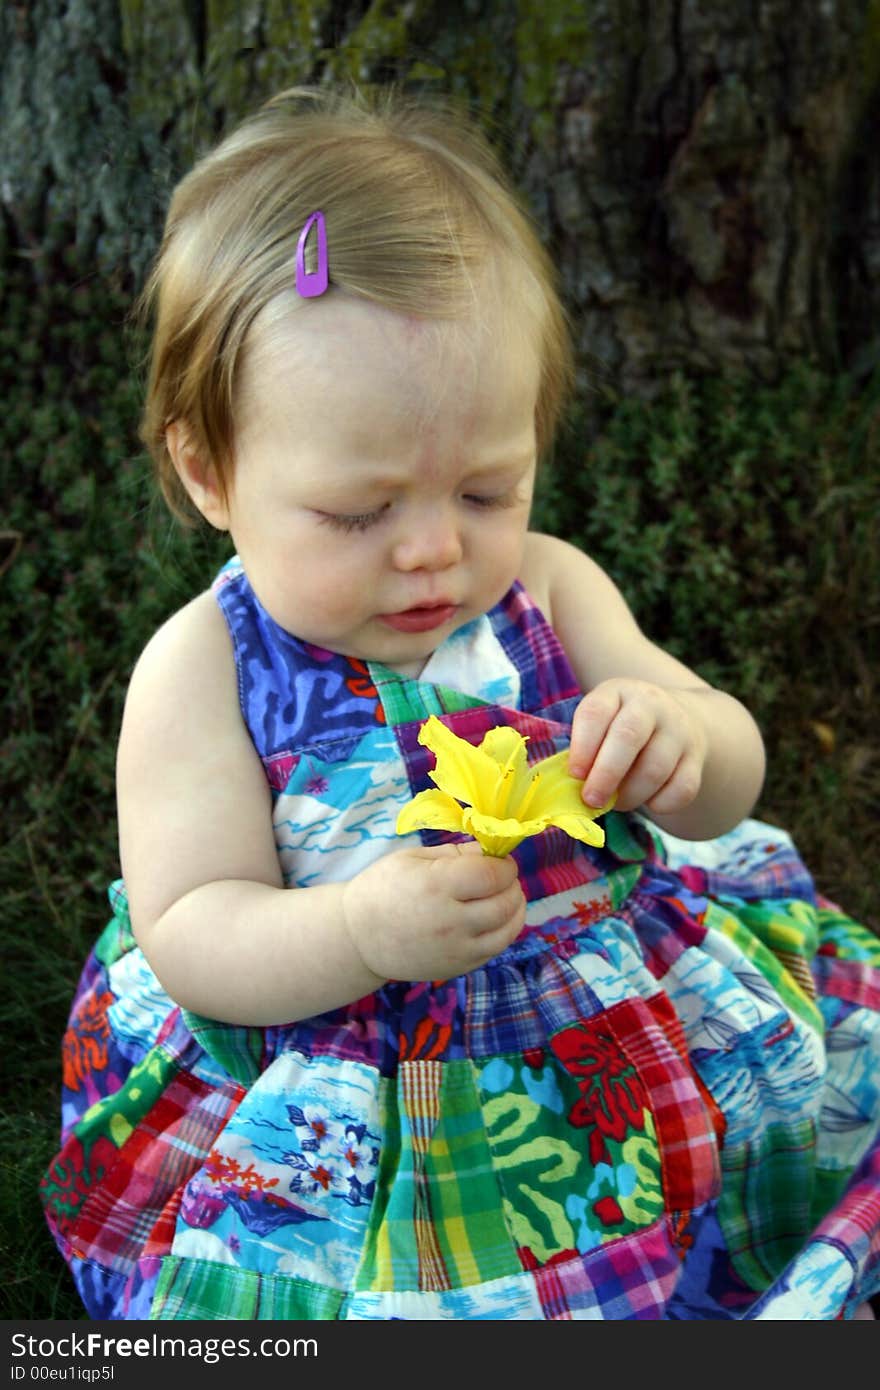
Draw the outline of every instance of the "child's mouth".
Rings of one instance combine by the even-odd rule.
[[[400,612],[379,615],[380,621],[398,631],[415,633],[428,631],[442,626],[451,620],[457,611],[457,605],[446,603],[412,608]]]

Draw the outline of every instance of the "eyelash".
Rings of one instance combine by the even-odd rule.
[[[365,531],[377,522],[385,512],[384,507],[376,511],[357,515],[343,515],[328,513],[321,513],[321,521],[329,525],[333,528],[348,533],[359,531]]]
[[[321,520],[336,529],[345,533],[362,532],[368,530],[379,521],[387,510],[387,504],[373,512],[351,515],[321,513]],[[464,500],[479,508],[486,509],[507,507],[513,505],[516,499],[512,492],[496,496],[466,495]]]
[[[472,504],[484,508],[502,508],[514,505],[517,499],[515,492],[503,493],[505,494],[487,496],[469,495],[464,499]]]

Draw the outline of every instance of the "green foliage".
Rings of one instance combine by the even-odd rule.
[[[3,959],[8,988],[1,1006],[3,1094],[15,1098],[13,1113],[1,1118],[0,1249],[4,1249],[6,1317],[82,1317],[81,1309],[50,1242],[37,1202],[37,1182],[57,1140],[60,1035],[83,958],[107,914],[105,884],[119,871],[115,832],[114,753],[127,678],[148,633],[210,579],[221,552],[207,537],[182,537],[153,503],[149,470],[136,441],[139,393],[135,344],[123,329],[128,298],[104,280],[78,278],[74,267],[56,266],[53,279],[35,280],[24,261],[7,278],[0,338],[0,494],[5,500],[0,532],[0,650],[4,672],[0,752],[5,823],[0,841]]]
[[[651,403],[628,398],[605,406],[593,442],[584,441],[583,410],[575,411],[538,493],[534,523],[586,549],[616,578],[645,632],[709,680],[731,691],[754,712],[768,743],[769,771],[760,813],[791,830],[822,889],[875,927],[880,926],[874,884],[858,865],[880,849],[880,769],[874,717],[880,659],[880,377],[864,388],[802,362],[774,386],[739,377],[673,378]]]
[[[875,562],[880,531],[876,386],[858,396],[845,377],[828,378],[808,364],[800,364],[777,385],[763,387],[743,377],[714,377],[695,382],[676,376],[654,401],[623,400],[610,409],[595,441],[579,449],[577,414],[570,422],[551,475],[543,480],[537,504],[537,523],[589,549],[617,579],[646,629],[711,680],[736,685],[738,694],[772,716],[792,669],[803,675],[804,652],[808,650],[821,701],[840,680],[839,659],[846,649],[843,634],[868,628],[860,640],[876,644],[876,616],[880,610],[880,571]]]
[[[117,718],[126,676],[143,641],[144,621],[159,621],[173,605],[173,575],[150,524],[150,490],[147,468],[137,449],[138,390],[122,329],[124,308],[112,291],[95,280],[66,290],[45,281],[32,292],[10,293],[0,337],[0,376],[6,408],[0,421],[0,439],[9,507],[3,526],[16,552],[6,571],[0,628],[10,676],[2,758],[7,791],[36,817],[46,815],[47,776],[53,786],[68,775],[70,751],[93,754],[86,769],[91,794],[99,800],[112,785],[112,763],[103,750],[104,721],[95,718],[105,699]],[[46,736],[53,740],[52,757],[47,759]]]

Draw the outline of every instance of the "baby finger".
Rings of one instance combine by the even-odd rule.
[[[656,733],[647,746],[643,748],[619,786],[616,805],[620,811],[631,810],[648,803],[650,799],[667,786],[675,774],[680,763],[680,747],[674,739]]]
[[[472,929],[477,936],[493,933],[515,922],[521,927],[525,916],[525,899],[519,881],[515,880],[505,890],[490,897],[472,901],[466,905]]]
[[[684,809],[695,800],[699,792],[702,780],[702,771],[699,761],[691,755],[683,755],[671,776],[645,804],[648,810],[659,815],[667,814]]]
[[[646,708],[630,705],[621,711],[610,727],[586,780],[582,794],[586,804],[593,807],[603,807],[617,791],[641,751],[650,739],[655,727],[653,718]]]
[[[517,867],[512,859],[487,856],[478,851],[477,845],[456,846],[459,854],[446,861],[449,890],[454,898],[465,904],[476,902],[491,901],[511,886],[518,886]]]
[[[508,947],[519,935],[525,925],[526,909],[525,899],[520,895],[520,902],[514,902],[511,911],[505,914],[500,922],[478,933],[473,940],[473,949],[479,958],[476,963],[483,963]]]
[[[599,686],[581,701],[574,714],[569,755],[569,770],[572,776],[579,778],[585,777],[595,758],[620,707],[620,699],[613,690]]]

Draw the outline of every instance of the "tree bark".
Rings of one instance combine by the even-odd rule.
[[[792,359],[807,355],[832,364],[873,359],[880,280],[880,187],[877,133],[880,5],[877,0],[406,0],[187,0],[33,0],[0,9],[0,126],[1,274],[20,273],[23,260],[34,277],[97,272],[139,285],[157,241],[172,183],[224,129],[282,85],[351,77],[454,92],[486,120],[559,265],[585,374],[595,363],[618,390],[643,392],[675,371],[690,373],[744,367],[770,379]]]
[[[838,309],[852,299],[852,281],[859,273],[876,304],[876,227],[868,227],[871,196],[876,207],[877,159],[858,143],[871,104],[865,49],[870,7],[861,0],[704,3],[700,0],[596,0],[591,7],[591,50],[563,77],[555,143],[525,178],[534,199],[546,187],[547,221],[555,236],[583,351],[595,351],[627,389],[638,389],[678,368],[688,373],[734,366],[773,376],[794,357],[811,356],[832,364],[851,347]],[[862,246],[852,242],[851,229],[861,224]]]

